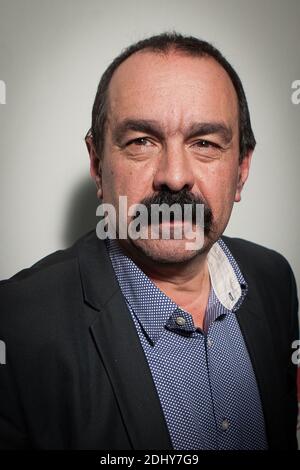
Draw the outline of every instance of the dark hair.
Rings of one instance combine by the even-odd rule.
[[[240,163],[249,150],[254,150],[256,143],[255,138],[252,130],[248,106],[244,90],[240,79],[236,72],[219,50],[209,43],[192,36],[184,36],[176,32],[167,32],[138,41],[122,51],[113,61],[104,72],[99,83],[92,111],[92,125],[86,136],[92,135],[97,155],[102,157],[107,115],[107,102],[108,88],[113,74],[120,64],[136,52],[144,50],[160,53],[167,53],[173,50],[180,52],[187,55],[198,57],[212,57],[226,70],[232,82],[238,97],[239,115]]]

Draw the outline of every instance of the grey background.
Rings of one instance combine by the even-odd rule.
[[[23,268],[29,266],[46,254],[69,245],[98,222],[95,213],[97,202],[94,185],[89,176],[88,156],[84,142],[84,135],[90,125],[91,109],[99,78],[110,61],[126,46],[132,42],[155,33],[174,29],[182,33],[194,35],[212,42],[222,51],[238,72],[243,82],[249,103],[253,126],[258,143],[253,159],[250,175],[242,196],[242,201],[235,206],[226,234],[251,240],[281,252],[290,262],[300,286],[299,217],[300,106],[291,103],[292,82],[300,78],[299,41],[300,1],[256,0],[249,1],[239,0],[192,0],[182,1],[160,0],[145,1],[61,0],[0,0],[0,79],[5,81],[7,89],[6,104],[0,106],[0,203],[1,217],[0,278],[6,278]]]

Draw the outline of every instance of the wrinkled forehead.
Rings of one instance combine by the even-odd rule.
[[[211,57],[197,57],[175,52],[165,54],[146,51],[139,51],[128,58],[119,66],[112,77],[108,92],[108,121],[112,124],[123,119],[130,117],[160,120],[163,125],[175,131],[178,127],[187,125],[192,120],[209,121],[221,120],[229,124],[233,129],[238,127],[238,101],[235,89],[229,76],[220,64]]]

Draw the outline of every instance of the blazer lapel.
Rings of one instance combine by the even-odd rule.
[[[171,441],[152,376],[132,319],[118,285],[104,242],[97,238],[94,230],[78,246],[78,254],[81,278],[86,302],[99,312],[90,328],[99,354],[103,362],[110,379],[133,449],[172,449]]]
[[[250,285],[249,292],[241,306],[237,312],[237,318],[246,343],[260,392],[265,419],[267,436],[270,449],[275,449],[282,448],[282,441],[283,433],[281,427],[281,423],[285,423],[281,403],[283,392],[283,386],[284,380],[280,377],[275,346],[267,323],[265,309],[260,300],[259,296],[255,295],[255,287]]]

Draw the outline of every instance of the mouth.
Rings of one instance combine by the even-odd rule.
[[[187,218],[184,217],[184,213],[181,212],[177,213],[171,212],[166,215],[160,211],[157,213],[154,212],[154,214],[150,212],[148,214],[147,222],[148,226],[155,225],[173,225],[192,224],[196,224],[196,222],[194,214],[192,214],[192,218],[189,217]]]
[[[155,234],[154,238],[156,239],[168,231],[172,234],[171,238],[179,238],[179,234],[184,233],[181,238],[189,237],[193,235],[198,236],[203,231],[207,236],[211,222],[210,214],[207,209],[206,214],[205,212],[203,204],[189,204],[185,203],[183,208],[181,204],[179,204],[170,206],[165,203],[160,204],[152,203],[149,205],[140,205],[132,216],[132,221],[139,224],[133,226],[143,234],[143,238],[150,231]]]

